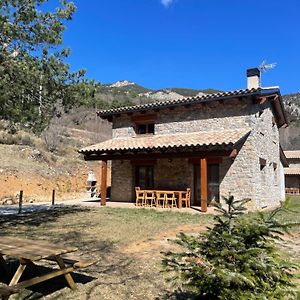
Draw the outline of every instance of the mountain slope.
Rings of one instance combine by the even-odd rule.
[[[280,130],[280,141],[282,146],[284,150],[296,150],[300,149],[300,92],[293,94],[288,94],[283,96],[283,100],[285,108],[289,122],[289,126],[286,128]]]

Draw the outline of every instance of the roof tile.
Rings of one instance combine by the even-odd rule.
[[[300,175],[300,167],[296,168],[298,167],[293,167],[289,168],[284,168],[284,171],[285,175]]]
[[[300,150],[292,150],[294,151],[288,150],[290,151],[284,151],[284,153],[287,159],[300,158]]]
[[[256,89],[244,89],[232,91],[215,93],[216,94],[207,94],[202,96],[198,96],[178,99],[176,100],[170,100],[150,103],[139,105],[132,106],[122,107],[106,110],[99,111],[98,114],[101,117],[109,116],[115,114],[127,112],[137,111],[145,109],[149,109],[158,108],[166,106],[178,105],[194,103],[199,102],[205,102],[209,100],[216,100],[220,98],[223,98],[235,96],[239,96],[252,94],[256,94],[262,90],[262,88],[258,88]]]
[[[190,147],[217,145],[227,145],[234,144],[249,133],[250,129],[246,129],[228,130],[218,131],[202,132],[186,133],[167,135],[140,136],[123,139],[111,139],[82,149],[78,152],[85,154],[96,153],[103,153],[126,150],[130,151],[133,150],[150,150],[171,148]]]

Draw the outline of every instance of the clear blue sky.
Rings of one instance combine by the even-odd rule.
[[[64,45],[73,49],[69,62],[73,69],[86,68],[88,78],[93,78],[103,83],[108,83],[123,79],[131,80],[144,86],[155,89],[167,87],[183,87],[200,89],[213,88],[224,90],[242,89],[246,87],[246,68],[258,66],[265,58],[269,63],[278,62],[277,67],[262,76],[262,86],[279,85],[283,94],[300,91],[300,0],[292,0],[167,0],[74,0],[77,10],[72,21],[67,23],[67,29],[64,35]]]

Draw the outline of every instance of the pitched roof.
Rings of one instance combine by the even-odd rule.
[[[162,101],[138,105],[132,106],[121,107],[107,110],[102,110],[97,112],[98,116],[104,119],[107,119],[111,121],[111,117],[115,115],[119,115],[125,113],[145,112],[148,110],[153,110],[179,106],[183,105],[187,105],[200,103],[204,103],[212,101],[218,101],[235,98],[235,97],[254,96],[260,96],[264,97],[273,96],[271,103],[274,108],[275,112],[275,117],[279,127],[288,125],[288,121],[285,113],[279,88],[275,87],[269,88],[245,89],[225,92],[221,92],[213,94],[208,94],[201,96],[191,97],[174,100]]]
[[[97,113],[99,117],[104,117],[118,114],[122,113],[133,112],[151,109],[167,107],[171,106],[184,105],[201,102],[206,102],[208,101],[221,99],[230,98],[237,96],[255,95],[259,93],[263,88],[258,88],[256,89],[247,89],[216,93],[214,94],[207,94],[200,96],[184,98],[174,100],[162,101],[144,104],[131,106],[122,107],[106,110],[102,110]]]
[[[300,167],[296,168],[298,167],[293,167],[289,168],[284,168],[284,171],[285,175],[300,175]]]
[[[300,150],[290,150],[288,151],[284,151],[284,153],[287,159],[299,158],[300,160]]]
[[[96,154],[111,153],[121,151],[133,151],[177,149],[185,147],[217,146],[233,145],[244,137],[250,132],[249,129],[239,129],[237,130],[228,130],[204,132],[187,133],[167,135],[140,136],[121,139],[111,139],[82,149],[78,152],[85,154],[89,154],[98,153]]]

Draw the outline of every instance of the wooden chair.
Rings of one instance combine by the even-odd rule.
[[[191,188],[187,188],[187,191],[182,193],[181,195],[182,205],[185,204],[185,207],[190,207],[191,190]]]
[[[165,207],[169,207],[174,208],[172,207],[177,207],[177,204],[175,194],[174,192],[165,192]]]
[[[165,205],[165,192],[160,191],[156,191],[156,206],[159,207],[163,207],[164,209]]]
[[[144,204],[144,200],[145,192],[141,190],[140,191],[140,187],[135,187],[136,197],[136,206],[143,206]]]
[[[146,190],[144,195],[144,202],[145,206],[155,206],[156,202],[155,195],[155,191],[150,190]]]

